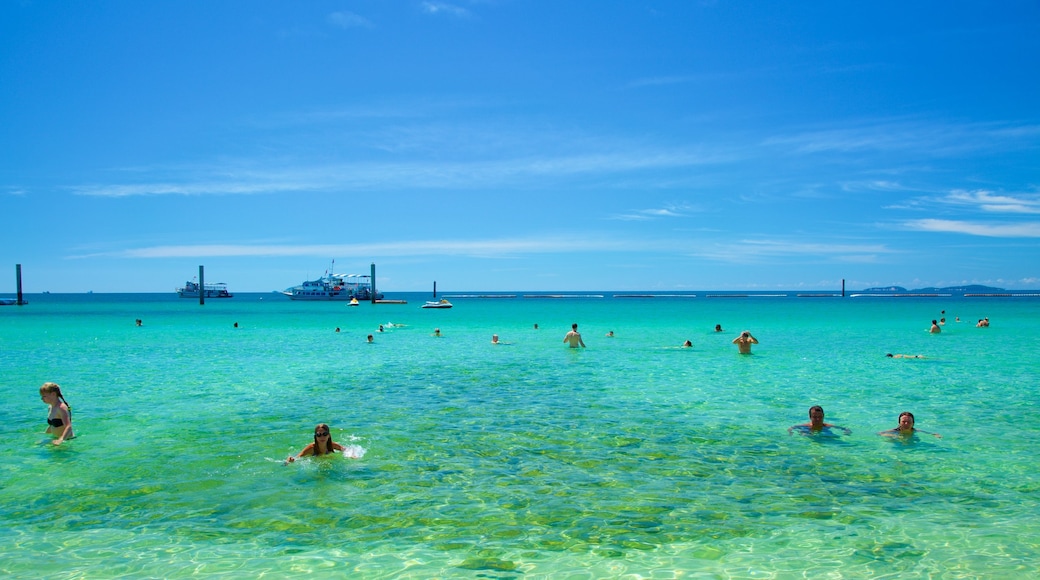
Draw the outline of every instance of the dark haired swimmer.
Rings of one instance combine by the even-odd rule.
[[[792,426],[787,430],[790,435],[793,431],[797,430],[803,434],[808,434],[825,432],[829,432],[831,428],[841,429],[845,435],[851,435],[851,430],[845,427],[827,423],[824,422],[824,409],[820,406],[816,405],[809,408],[809,422],[804,424]]]
[[[301,452],[294,456],[291,455],[286,459],[285,464],[292,463],[297,459],[302,457],[311,455],[316,456],[332,454],[336,451],[345,452],[345,447],[333,441],[331,435],[329,426],[323,423],[317,425],[315,428],[313,443],[308,444]]]
[[[751,354],[751,344],[758,344],[758,340],[754,337],[753,337],[749,331],[745,330],[736,338],[731,343],[738,345],[738,352],[741,354]]]
[[[885,357],[892,358],[902,358],[923,359],[927,357],[920,355],[896,354],[895,354],[889,353]]]
[[[892,437],[909,437],[918,432],[934,436],[941,439],[941,434],[927,432],[914,427],[915,421],[913,414],[909,412],[902,412],[898,418],[898,427],[894,429],[883,431],[877,434]]]
[[[579,348],[577,347],[585,348],[585,345],[579,332],[578,331],[578,323],[572,323],[572,330],[566,334],[563,340],[564,343],[568,343],[570,348]]]

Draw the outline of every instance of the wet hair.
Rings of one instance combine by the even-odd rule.
[[[900,419],[904,416],[908,416],[911,420],[912,426],[915,422],[915,419],[913,414],[910,412],[903,412],[897,417]]]
[[[815,405],[809,408],[809,415],[811,419],[811,417],[814,411],[818,410],[823,415],[824,411],[822,407],[818,405]]]
[[[61,392],[60,387],[58,384],[51,382],[45,382],[40,388],[40,393],[56,394],[59,400],[65,404],[68,409],[70,420],[72,416],[72,406],[66,401]]]
[[[317,433],[319,430],[323,430],[329,433],[325,447],[328,454],[334,453],[333,445],[333,441],[330,428],[327,424],[322,423],[315,426],[314,447],[313,451],[315,456],[320,455],[320,446],[318,440]]]

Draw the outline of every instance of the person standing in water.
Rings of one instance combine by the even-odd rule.
[[[738,352],[741,354],[751,354],[751,344],[758,344],[758,340],[754,337],[753,337],[749,331],[745,330],[736,338],[731,343],[738,345]]]
[[[55,436],[52,442],[55,445],[59,445],[63,442],[74,437],[71,414],[71,408],[65,400],[58,384],[51,382],[45,382],[40,388],[40,395],[43,402],[49,405],[49,411],[47,420],[48,426],[45,432]]]
[[[586,347],[578,330],[578,323],[572,323],[572,330],[565,335],[563,342],[568,343],[571,348]]]

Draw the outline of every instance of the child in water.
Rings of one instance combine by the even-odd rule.
[[[64,441],[74,437],[71,415],[71,408],[65,400],[58,384],[46,381],[40,388],[41,400],[50,406],[47,420],[48,426],[45,432],[55,436],[52,442],[55,445],[59,445]]]

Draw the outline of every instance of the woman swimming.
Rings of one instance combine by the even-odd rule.
[[[290,455],[285,462],[287,464],[293,462],[298,458],[311,455],[318,456],[323,455],[332,454],[336,451],[345,452],[345,447],[337,443],[332,440],[329,425],[322,423],[315,427],[313,443],[308,444],[304,449],[295,456]]]
[[[909,412],[902,412],[898,418],[898,427],[890,430],[883,431],[878,433],[880,435],[894,437],[896,436],[907,437],[911,436],[918,432],[934,436],[941,439],[941,434],[927,432],[914,427],[915,421],[913,414]]]

